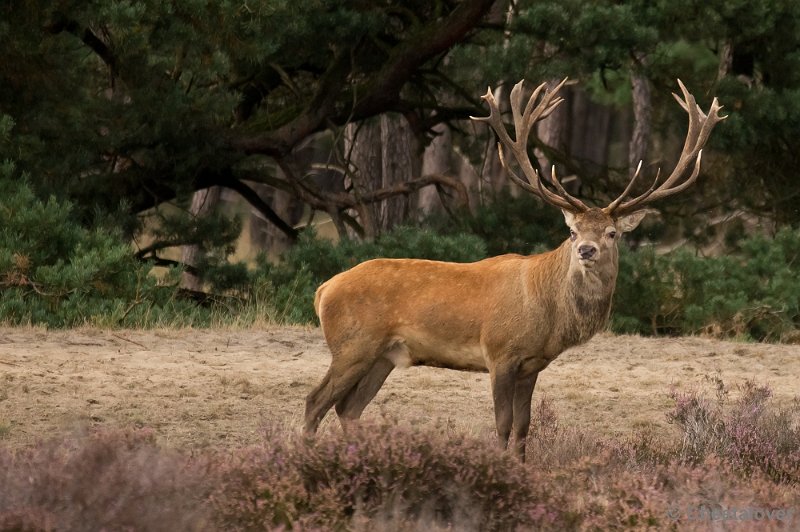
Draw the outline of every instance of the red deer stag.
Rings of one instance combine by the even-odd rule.
[[[696,181],[700,169],[701,151],[716,123],[723,119],[716,98],[706,116],[680,81],[683,99],[674,95],[689,117],[688,133],[679,160],[671,175],[636,197],[626,200],[638,175],[638,170],[620,196],[603,208],[591,208],[567,192],[553,171],[550,184],[544,184],[532,165],[526,148],[532,125],[549,115],[563,100],[556,95],[565,82],[543,93],[544,84],[537,87],[522,110],[522,81],[515,86],[510,95],[516,139],[507,133],[491,89],[483,98],[490,106],[490,116],[476,119],[488,122],[499,137],[500,157],[513,182],[563,211],[570,236],[557,249],[533,256],[505,255],[467,264],[407,259],[376,259],[365,262],[324,282],[317,291],[314,305],[333,358],[323,381],[306,397],[305,432],[314,433],[327,411],[334,405],[343,426],[359,418],[395,366],[421,365],[490,373],[497,434],[501,446],[506,449],[513,426],[516,453],[524,461],[533,390],[538,374],[565,349],[586,342],[607,325],[618,272],[618,242],[621,234],[633,230],[645,216],[644,205],[684,191]],[[526,179],[522,179],[505,161],[503,149],[510,151]],[[682,179],[693,162],[693,168],[687,179]]]

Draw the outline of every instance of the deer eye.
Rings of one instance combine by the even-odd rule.
[[[612,239],[614,239],[616,237],[617,233],[616,231],[610,231],[607,236]]]
[[[576,240],[577,236],[576,232],[574,230],[570,230],[570,239],[571,241],[575,241]]]

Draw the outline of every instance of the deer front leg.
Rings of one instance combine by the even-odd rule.
[[[498,364],[491,373],[491,378],[498,444],[503,449],[507,449],[512,426],[514,411],[514,398],[515,384],[517,377],[517,364],[508,363],[506,364]]]
[[[514,451],[521,461],[524,462],[526,457],[526,442],[530,425],[532,395],[538,375],[538,372],[528,376],[521,376],[517,378],[514,389],[513,404],[513,423],[515,440],[514,441]]]

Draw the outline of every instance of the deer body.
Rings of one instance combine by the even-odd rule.
[[[641,215],[628,216],[617,222],[597,208],[578,215],[564,212],[574,236],[552,251],[534,256],[505,255],[467,264],[409,259],[376,259],[361,264],[328,280],[317,291],[314,305],[333,358],[324,382],[307,397],[306,430],[313,433],[326,412],[334,405],[344,425],[358,418],[394,368],[421,365],[490,373],[501,444],[506,447],[513,424],[517,429],[517,451],[523,455],[529,422],[531,393],[538,373],[566,349],[587,341],[605,327],[609,316],[618,269],[617,235],[637,225]],[[587,260],[587,247],[593,251]],[[520,403],[515,414],[513,404]]]
[[[555,250],[533,256],[505,255],[467,264],[407,259],[379,259],[368,261],[330,279],[317,290],[314,306],[333,357],[323,381],[306,397],[305,431],[312,434],[333,405],[344,427],[358,418],[396,366],[422,365],[473,371],[489,371],[499,445],[507,447],[513,428],[516,453],[523,459],[530,421],[532,394],[539,372],[567,348],[586,342],[607,325],[618,272],[618,241],[621,235],[635,228],[647,212],[641,209],[646,202],[682,191],[693,183],[700,169],[700,151],[715,123],[722,120],[716,98],[706,116],[681,84],[684,100],[678,100],[689,114],[689,130],[681,157],[673,173],[660,185],[624,202],[638,176],[638,169],[625,191],[605,208],[591,208],[566,192],[553,172],[549,189],[543,184],[527,155],[527,138],[533,124],[548,115],[561,100],[553,98],[560,86],[536,103],[543,86],[535,90],[521,114],[520,110],[521,82],[510,92],[517,139],[511,139],[503,124],[491,91],[484,97],[492,111],[487,120],[500,138],[500,154],[504,164],[503,145],[511,152],[528,180],[524,181],[507,165],[510,178],[524,189],[561,208],[571,236]],[[694,168],[688,179],[679,181],[694,159]]]
[[[377,259],[363,263],[323,284],[317,292],[317,311],[329,345],[338,345],[350,337],[375,331],[384,354],[374,353],[398,361],[400,365],[424,365],[476,371],[488,371],[498,350],[529,351],[526,358],[537,359],[543,365],[566,348],[586,340],[605,325],[609,310],[614,279],[576,274],[569,276],[569,247],[564,245],[551,252],[534,256],[505,255],[467,264],[408,259]],[[368,313],[362,312],[363,302],[371,299]],[[571,299],[568,294],[578,294],[580,298]]]

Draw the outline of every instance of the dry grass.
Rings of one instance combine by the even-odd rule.
[[[0,328],[0,441],[9,446],[25,445],[41,438],[85,427],[147,426],[153,429],[160,443],[179,446],[236,445],[255,442],[263,424],[300,427],[305,396],[326,371],[330,355],[317,328],[272,327],[259,330],[179,330],[115,331],[91,329],[52,331],[35,328]],[[748,379],[771,386],[776,406],[788,406],[797,392],[796,375],[800,374],[800,346],[736,343],[700,338],[647,338],[601,335],[588,344],[564,354],[540,375],[535,396],[550,398],[562,423],[602,436],[616,436],[649,429],[658,434],[673,429],[664,416],[672,404],[669,394],[671,387],[688,388],[702,385],[705,377],[717,375],[731,387]],[[372,419],[386,417],[416,427],[443,427],[450,432],[487,437],[493,432],[493,417],[488,378],[485,374],[425,368],[395,371],[364,415]],[[324,425],[338,425],[331,413]]]

